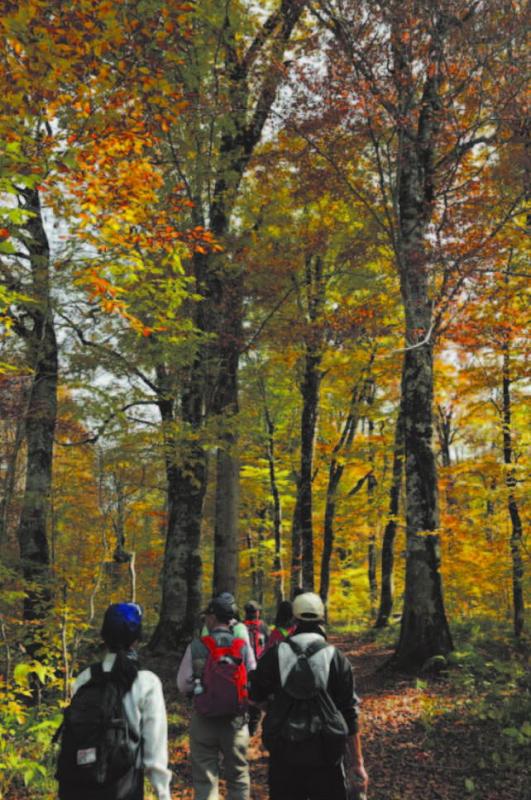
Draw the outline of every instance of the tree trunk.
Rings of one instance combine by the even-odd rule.
[[[337,489],[345,466],[332,458],[329,469],[329,476],[327,488],[323,534],[323,549],[321,562],[320,583],[319,595],[327,607],[330,585],[330,568],[333,549],[334,537],[334,527]]]
[[[520,637],[524,627],[525,611],[523,589],[524,567],[522,555],[523,538],[522,525],[515,494],[516,484],[516,478],[513,463],[512,440],[511,376],[509,343],[505,342],[503,348],[503,443],[504,463],[507,467],[506,476],[506,485],[508,492],[508,509],[511,521],[512,530],[510,542],[512,561],[513,619],[515,636]]]
[[[396,664],[407,668],[420,666],[432,656],[450,652],[453,647],[444,609],[440,565],[439,538],[436,532],[438,526],[437,487],[436,465],[431,443],[432,431],[432,408],[433,364],[431,343],[405,351],[402,387],[404,409],[406,496],[406,533],[407,537],[405,597],[400,638],[396,655]],[[413,303],[414,313],[410,315],[415,320],[406,341],[410,343],[415,341],[412,331],[429,331],[429,319],[419,320],[418,303]]]
[[[375,617],[378,593],[377,578],[377,561],[376,526],[374,510],[374,493],[377,485],[377,481],[374,474],[375,459],[373,438],[374,432],[374,422],[372,416],[372,407],[374,403],[376,386],[372,379],[370,382],[370,388],[367,392],[367,402],[369,414],[368,419],[368,438],[369,460],[371,471],[367,480],[367,513],[369,526],[368,561],[368,580],[370,597],[371,617]]]
[[[321,358],[320,354],[315,354],[311,349],[306,355],[305,360],[304,376],[301,388],[303,403],[301,419],[301,446],[300,477],[298,485],[298,500],[299,512],[297,521],[300,527],[302,571],[302,585],[308,591],[314,591],[313,535],[312,500],[313,464],[314,448],[318,414],[320,376],[319,369]]]
[[[373,507],[374,502],[373,495],[377,482],[372,472],[368,478],[367,483],[368,499],[369,515],[371,528],[369,537],[368,552],[368,579],[370,595],[371,612],[371,616],[374,616],[375,612],[378,593],[377,578],[377,554],[376,533],[374,528],[375,522],[374,522]]]
[[[221,437],[223,444],[218,448],[216,464],[216,499],[215,504],[213,593],[218,594],[226,590],[236,595],[239,569],[239,533],[238,529],[239,507],[239,474],[240,464],[235,423],[239,411],[238,392],[238,379],[239,361],[242,342],[242,301],[243,287],[242,274],[230,277],[225,276],[223,286],[219,280],[213,295],[213,318],[217,319],[216,336],[209,353],[209,359],[215,379],[213,384],[210,411],[219,418],[222,432]],[[218,225],[218,237],[223,234],[228,223]]]
[[[301,529],[299,519],[299,493],[297,489],[292,521],[291,551],[291,564],[290,587],[290,592],[292,597],[297,589],[302,588],[302,548]]]
[[[434,655],[447,654],[453,647],[444,607],[440,566],[439,538],[436,532],[439,526],[436,463],[432,447],[433,357],[433,317],[429,281],[429,267],[425,243],[432,216],[435,178],[434,167],[440,119],[439,89],[443,38],[447,33],[442,16],[432,30],[428,67],[421,98],[415,99],[415,81],[407,44],[404,40],[401,20],[398,14],[394,20],[393,50],[394,72],[403,118],[399,123],[397,178],[397,195],[399,216],[396,248],[405,320],[405,352],[402,375],[402,401],[404,412],[405,474],[406,478],[406,585],[400,638],[394,662],[400,667],[417,668]],[[418,107],[418,119],[415,123],[411,110],[413,102]]]
[[[394,545],[397,529],[397,520],[399,509],[402,480],[404,451],[404,435],[403,412],[402,407],[400,407],[396,423],[393,459],[392,479],[390,493],[388,518],[383,537],[381,559],[381,584],[380,605],[375,625],[378,629],[387,625],[392,612],[394,599]]]
[[[158,367],[158,378],[160,394],[158,403],[162,421],[164,439],[167,486],[167,509],[166,542],[162,575],[162,598],[158,625],[149,643],[150,649],[161,652],[176,651],[181,652],[194,634],[201,605],[201,578],[202,566],[200,554],[201,526],[207,481],[207,459],[205,450],[197,440],[197,432],[201,423],[202,395],[196,383],[192,380],[182,400],[183,420],[189,425],[191,434],[188,441],[180,441],[178,452],[174,434],[174,402],[169,394],[166,369]],[[192,378],[198,374],[195,369]]]
[[[6,472],[3,483],[3,488],[2,497],[0,501],[0,549],[7,540],[11,505],[15,491],[17,472],[17,463],[19,454],[24,438],[24,418],[23,413],[16,415],[15,428],[15,434],[13,442],[12,451],[6,455]],[[22,408],[25,409],[26,401],[26,393],[24,392],[20,398],[22,404]]]
[[[267,403],[264,392],[264,411],[267,434],[267,440],[266,455],[268,464],[270,485],[272,500],[272,514],[274,541],[273,572],[274,572],[274,591],[275,601],[277,605],[284,599],[284,583],[283,568],[282,545],[282,510],[276,476],[275,455],[274,449],[275,441],[274,437],[275,431],[275,427],[267,406]]]
[[[26,224],[32,276],[32,291],[35,307],[30,304],[26,310],[32,321],[32,330],[25,329],[24,337],[27,343],[29,360],[33,374],[26,411],[25,430],[26,452],[26,479],[20,519],[17,533],[24,577],[29,581],[34,581],[43,587],[42,593],[30,591],[24,602],[24,619],[29,620],[42,619],[46,614],[46,604],[49,597],[48,574],[50,562],[47,532],[51,498],[54,437],[57,413],[58,351],[50,299],[50,254],[49,245],[43,222],[38,190],[28,190],[23,193],[25,208],[34,214]]]

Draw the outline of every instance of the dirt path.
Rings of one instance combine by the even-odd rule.
[[[529,775],[513,774],[506,769],[488,768],[479,757],[496,737],[495,725],[487,720],[480,725],[455,713],[458,700],[449,682],[442,680],[420,681],[409,676],[393,674],[379,669],[390,656],[390,652],[371,642],[344,637],[335,637],[334,641],[349,657],[354,668],[358,690],[362,700],[362,722],[365,759],[371,782],[369,800],[531,800]],[[173,748],[171,765],[174,770],[173,800],[191,800],[193,796],[186,740]],[[252,741],[249,754],[252,774],[252,800],[267,800],[267,755],[261,747],[260,737],[256,736]]]

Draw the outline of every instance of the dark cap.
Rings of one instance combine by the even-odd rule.
[[[228,622],[237,614],[237,608],[234,596],[228,592],[224,592],[211,599],[204,613],[209,614],[214,614],[221,622]]]
[[[254,612],[261,611],[261,607],[259,603],[257,601],[253,600],[249,600],[245,605],[245,611],[248,612]]]
[[[109,605],[105,613],[101,631],[101,635],[104,641],[109,648],[115,650],[129,648],[133,643],[141,638],[142,630],[142,609],[137,603],[117,603]]]

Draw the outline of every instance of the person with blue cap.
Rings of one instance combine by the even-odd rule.
[[[101,635],[107,649],[102,662],[84,670],[77,678],[74,683],[70,717],[65,715],[65,725],[70,720],[74,720],[81,714],[75,707],[76,695],[84,693],[85,697],[84,705],[90,704],[90,687],[110,685],[116,687],[115,696],[122,707],[113,711],[113,716],[118,716],[122,713],[127,731],[127,741],[133,752],[130,759],[133,766],[126,781],[126,787],[110,789],[68,784],[68,780],[61,782],[61,755],[59,759],[59,799],[69,800],[71,794],[78,800],[107,800],[107,796],[118,797],[122,800],[144,800],[144,774],[148,777],[158,800],[171,800],[170,791],[171,774],[168,768],[167,726],[166,711],[161,682],[153,672],[139,668],[135,647],[142,637],[142,609],[137,603],[113,603],[106,609],[101,630]],[[77,751],[77,766],[86,762],[90,769],[90,748]],[[65,749],[65,731],[61,749]]]

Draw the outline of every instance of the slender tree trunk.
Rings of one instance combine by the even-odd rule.
[[[318,412],[320,376],[319,367],[321,360],[320,354],[316,354],[310,350],[305,359],[305,365],[304,376],[301,388],[303,403],[301,419],[301,448],[300,477],[298,486],[299,504],[299,511],[298,522],[300,526],[302,566],[302,586],[309,591],[314,591],[313,532],[313,493],[312,489],[313,475],[313,461]]]
[[[275,454],[274,450],[275,442],[275,426],[268,409],[264,391],[264,411],[267,434],[266,456],[268,462],[270,486],[272,498],[272,514],[274,541],[273,569],[274,573],[274,591],[275,601],[277,605],[284,599],[284,586],[282,544],[282,511],[279,491],[276,477]]]
[[[508,492],[508,508],[512,530],[510,542],[512,561],[512,580],[514,632],[516,637],[520,636],[524,628],[525,612],[523,589],[524,567],[522,555],[523,539],[522,525],[515,493],[516,485],[516,478],[513,463],[512,434],[511,381],[510,349],[509,343],[505,342],[503,348],[503,406],[502,410],[503,418],[503,443],[504,463],[507,468],[505,481]]]
[[[377,482],[372,472],[368,477],[367,484],[369,515],[371,528],[369,536],[368,553],[368,579],[370,595],[371,611],[371,616],[374,616],[378,594],[377,575],[377,548],[374,515],[373,512],[374,496],[374,492]]]
[[[375,617],[378,593],[377,578],[377,550],[374,508],[374,495],[377,483],[374,473],[375,463],[374,444],[373,440],[374,430],[374,423],[371,410],[374,403],[375,395],[375,385],[373,379],[370,382],[370,388],[367,393],[367,403],[369,412],[368,421],[368,437],[369,459],[371,471],[367,480],[367,501],[369,526],[368,561],[368,580],[370,597],[371,617]]]
[[[380,605],[375,625],[378,628],[387,626],[392,612],[394,599],[394,545],[397,529],[397,519],[399,512],[400,499],[403,469],[404,447],[404,435],[403,410],[400,406],[396,423],[393,459],[392,479],[390,493],[388,519],[383,535],[381,559],[381,582]]]
[[[320,581],[319,595],[327,607],[330,585],[330,570],[334,539],[334,524],[335,518],[337,489],[344,470],[344,464],[338,463],[336,459],[332,459],[329,469],[329,476],[327,488],[323,534],[323,549],[321,562]]]
[[[24,577],[43,586],[43,592],[30,592],[24,602],[24,619],[29,620],[40,619],[47,613],[45,607],[51,588],[47,585],[50,560],[47,533],[51,500],[54,436],[57,414],[58,350],[50,299],[50,254],[49,245],[43,222],[38,190],[28,190],[23,193],[26,209],[33,213],[26,225],[32,277],[32,290],[35,306],[29,305],[27,310],[33,326],[31,331],[25,330],[29,359],[33,374],[26,411],[25,430],[26,452],[26,479],[20,519],[18,529],[18,540]]]
[[[302,587],[302,549],[301,528],[299,518],[299,493],[297,489],[292,521],[291,551],[291,566],[290,589],[292,598],[295,591]]]

